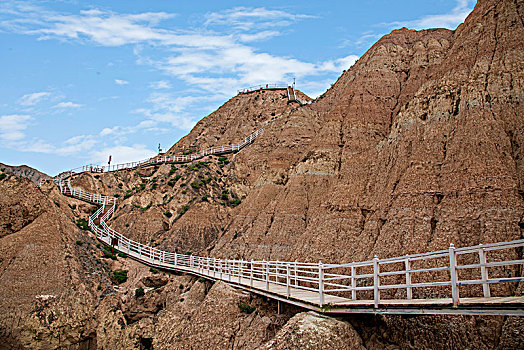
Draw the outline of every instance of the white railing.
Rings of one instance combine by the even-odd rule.
[[[278,90],[287,88],[287,85],[271,84],[263,84],[259,85],[253,86],[250,87],[238,90],[238,94],[243,94],[257,91],[262,90],[269,90],[274,89],[272,90],[278,89]]]
[[[524,281],[523,275],[511,274],[521,269],[508,269],[508,267],[524,264],[522,256],[517,253],[517,248],[522,249],[524,245],[524,240],[520,240],[457,248],[451,244],[449,249],[426,253],[382,259],[376,257],[372,260],[341,264],[331,264],[282,261],[266,261],[221,259],[180,254],[161,250],[130,239],[111,228],[106,222],[116,210],[117,198],[91,194],[82,190],[72,189],[68,183],[61,186],[62,193],[102,205],[89,219],[88,224],[101,241],[145,263],[165,268],[186,271],[252,288],[257,281],[259,289],[271,292],[274,286],[284,286],[287,298],[301,299],[291,294],[299,290],[317,293],[319,307],[332,303],[326,302],[328,296],[339,296],[345,305],[371,299],[373,307],[378,308],[381,302],[389,300],[419,300],[431,295],[433,299],[450,299],[455,307],[460,303],[460,287],[468,289],[462,290],[470,297],[492,298],[492,285],[520,282]],[[497,296],[504,296],[512,293],[499,287],[496,291]],[[381,295],[388,291],[404,291],[401,295],[392,292],[389,296]],[[459,278],[464,271],[469,271],[465,279]],[[481,290],[476,290],[470,286],[482,286]],[[100,225],[94,225],[99,217]],[[109,210],[104,209],[110,204]]]
[[[246,137],[239,143],[213,147],[188,155],[161,155],[135,162],[124,163],[106,166],[92,164],[86,165],[63,172],[53,178],[53,180],[57,185],[66,179],[76,174],[87,172],[101,173],[118,171],[128,169],[133,169],[161,164],[178,163],[186,163],[201,159],[209,155],[217,155],[237,152],[253,142],[262,132],[267,125],[277,118],[274,118],[266,122],[263,126]],[[38,185],[41,185],[47,181],[42,179]]]
[[[460,296],[489,298],[512,295],[517,287],[507,285],[524,281],[522,274],[524,240],[519,240],[458,248],[450,244],[450,249],[383,259],[375,258],[371,260],[341,264],[332,264],[280,261],[235,260],[185,255],[161,250],[130,239],[109,227],[107,220],[116,212],[117,198],[92,193],[72,187],[70,181],[71,176],[85,171],[104,172],[168,162],[185,162],[201,158],[206,155],[237,151],[255,141],[269,121],[263,127],[249,135],[239,144],[213,147],[196,154],[180,156],[160,156],[143,161],[116,165],[111,168],[88,165],[59,174],[54,180],[63,194],[101,205],[99,209],[89,217],[88,225],[101,241],[145,263],[164,268],[184,271],[256,289],[272,292],[277,287],[284,288],[286,297],[301,300],[298,291],[313,293],[318,305],[362,303],[378,308],[380,304],[392,300],[412,301],[430,297],[437,300],[450,299],[455,307],[460,304]],[[311,303],[311,294],[306,301]],[[99,225],[94,224],[99,218]]]

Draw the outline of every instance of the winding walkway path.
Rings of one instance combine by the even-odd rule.
[[[522,274],[522,252],[524,240],[520,240],[457,248],[452,243],[448,249],[384,259],[376,258],[366,261],[338,264],[311,263],[292,261],[265,261],[221,259],[179,254],[158,249],[130,239],[109,227],[107,222],[116,210],[117,198],[87,192],[71,186],[71,177],[82,172],[108,172],[167,163],[191,162],[207,155],[237,152],[253,142],[268,124],[251,134],[238,144],[211,148],[192,155],[178,156],[158,156],[142,161],[105,167],[89,165],[62,173],[54,179],[62,194],[100,205],[99,209],[89,217],[88,224],[98,239],[142,263],[167,270],[187,273],[213,280],[220,280],[237,287],[287,303],[326,313],[448,314],[491,315],[509,315],[524,316],[524,295],[508,296],[508,290],[517,290],[516,284],[524,281]],[[461,292],[469,297],[460,297]]]

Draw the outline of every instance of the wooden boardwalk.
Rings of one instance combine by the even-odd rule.
[[[309,263],[293,261],[248,261],[194,256],[165,251],[132,240],[109,227],[107,221],[117,209],[117,198],[91,193],[72,187],[70,180],[73,175],[86,171],[107,172],[172,162],[187,162],[199,159],[208,154],[235,152],[252,143],[262,133],[263,127],[244,139],[241,144],[210,148],[195,155],[154,157],[146,161],[115,165],[110,168],[87,166],[62,173],[54,179],[63,194],[100,205],[99,209],[89,217],[88,224],[98,239],[142,263],[171,271],[190,274],[213,280],[220,280],[239,288],[283,302],[324,313],[447,314],[524,316],[524,295],[492,296],[492,285],[511,284],[516,292],[518,283],[524,282],[522,275],[523,257],[524,239],[513,241],[457,248],[452,243],[448,249],[432,252],[382,259],[375,256],[373,260],[338,264]],[[420,299],[412,296],[420,289],[432,289],[441,297]],[[394,299],[380,297],[388,291],[401,291],[402,298]],[[463,280],[458,277],[463,270],[470,270],[471,279]],[[481,293],[474,298],[468,295],[477,293],[480,287]],[[461,292],[467,292],[468,297],[460,297]]]

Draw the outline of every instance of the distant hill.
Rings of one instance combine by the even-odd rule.
[[[14,166],[1,163],[0,162],[0,171],[16,176],[29,179],[31,181],[37,184],[41,179],[49,179],[52,177],[48,175],[33,168],[26,165]]]

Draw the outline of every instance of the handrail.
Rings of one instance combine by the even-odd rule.
[[[88,165],[61,173],[54,180],[63,194],[101,205],[99,209],[89,217],[88,225],[100,240],[131,256],[144,263],[168,269],[183,271],[254,288],[254,284],[258,283],[258,289],[270,292],[274,286],[285,286],[286,297],[300,299],[300,295],[292,295],[291,290],[315,293],[319,307],[334,303],[357,303],[372,294],[372,308],[378,308],[381,303],[390,299],[384,293],[393,290],[396,300],[410,301],[415,300],[414,291],[424,288],[434,288],[437,300],[450,300],[456,308],[460,303],[459,289],[468,287],[469,294],[477,292],[468,286],[482,285],[482,298],[491,298],[492,285],[498,284],[524,282],[524,277],[508,274],[507,267],[524,264],[524,260],[517,250],[524,248],[524,239],[456,248],[452,243],[448,249],[381,259],[376,256],[370,260],[339,264],[330,264],[290,261],[245,260],[225,259],[187,255],[161,250],[128,238],[110,227],[107,222],[116,210],[117,198],[88,192],[71,186],[71,177],[76,174],[94,169],[92,165]],[[239,150],[253,142],[270,121],[261,128],[248,136],[240,144],[214,147],[204,151],[213,154],[227,150]],[[162,162],[179,158],[168,158],[181,156],[166,156],[157,161]],[[461,277],[460,271],[472,271],[465,279]],[[146,164],[139,161],[130,164]],[[312,303],[311,296],[305,302]],[[402,297],[397,291],[403,291]],[[94,224],[99,218],[99,225]]]
[[[240,94],[244,94],[253,92],[261,90],[274,90],[279,89],[277,90],[286,89],[288,85],[270,84],[260,84],[262,85],[258,85],[238,90],[237,93]]]
[[[330,296],[348,294],[347,300],[355,302],[362,299],[357,298],[358,293],[372,292],[374,300],[373,307],[377,308],[382,300],[379,292],[390,290],[406,290],[406,297],[401,300],[412,300],[414,288],[445,288],[449,290],[436,299],[447,299],[450,295],[454,306],[459,305],[459,286],[482,285],[484,298],[491,298],[491,285],[495,284],[524,281],[522,276],[488,277],[488,268],[503,267],[524,264],[524,260],[512,258],[487,263],[486,253],[496,251],[524,247],[524,240],[519,240],[456,248],[451,244],[450,249],[425,253],[408,255],[384,259],[375,258],[371,260],[344,264],[328,264],[291,261],[242,260],[230,259],[222,259],[181,254],[165,251],[133,240],[110,228],[106,221],[115,213],[118,198],[92,194],[84,190],[72,189],[69,178],[66,183],[62,183],[60,187],[64,194],[102,205],[89,219],[88,224],[100,240],[145,263],[165,268],[193,272],[225,281],[242,283],[248,281],[251,286],[256,282],[264,282],[268,291],[271,285],[285,286],[287,290],[291,288],[318,293],[318,305],[322,306],[326,304],[324,300]],[[413,277],[417,274],[443,272],[449,277],[438,280],[413,282]],[[457,270],[479,269],[482,278],[459,280]],[[455,259],[458,255],[473,254],[479,256],[479,263],[469,264],[459,264]],[[439,266],[414,268],[411,264],[420,261],[431,263],[440,263]],[[381,271],[381,267],[389,266],[401,263],[403,267],[393,271]],[[394,281],[387,283],[381,283],[384,278],[404,276],[403,281]],[[366,269],[370,272],[357,273],[357,269]],[[94,223],[96,219],[100,219],[99,227]],[[365,284],[371,280],[373,284]],[[104,209],[110,204],[109,210]]]
[[[51,179],[58,185],[62,181],[74,175],[86,172],[93,172],[100,173],[113,172],[128,169],[133,169],[161,164],[186,163],[201,159],[209,155],[219,155],[237,152],[253,142],[260,135],[267,125],[268,125],[276,119],[276,117],[265,122],[263,126],[246,137],[239,143],[212,147],[196,153],[187,155],[160,155],[143,160],[135,162],[122,163],[108,166],[91,164],[81,166],[61,173]],[[38,184],[41,185],[47,181],[47,179],[42,179]]]

